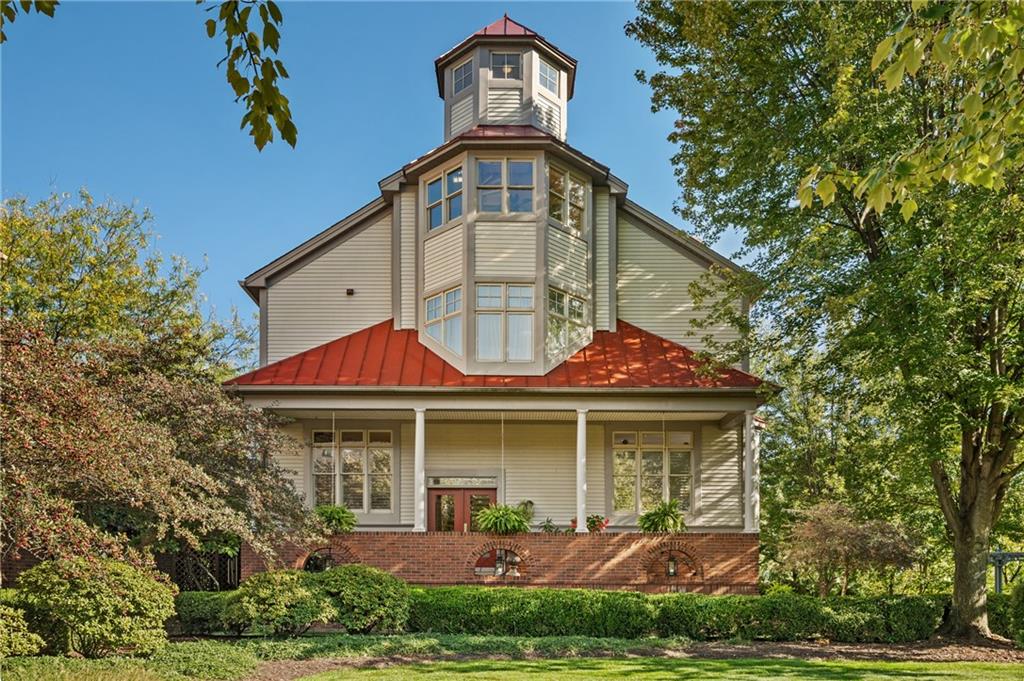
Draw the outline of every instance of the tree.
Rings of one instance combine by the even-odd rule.
[[[987,635],[986,566],[991,534],[1022,465],[1017,455],[1024,415],[1024,218],[1017,178],[1009,178],[1001,191],[938,185],[918,196],[919,209],[912,215],[870,209],[868,197],[843,184],[819,183],[814,189],[822,200],[800,211],[795,193],[806,203],[806,168],[826,161],[842,168],[870,168],[920,138],[931,108],[953,96],[954,85],[919,69],[917,86],[887,91],[871,64],[877,46],[901,17],[901,5],[874,3],[644,3],[626,31],[651,48],[665,71],[640,77],[652,86],[654,107],[678,111],[677,128],[669,138],[680,146],[674,160],[682,190],[679,212],[710,240],[728,229],[739,229],[761,284],[755,292],[750,278],[733,281],[732,295],[762,293],[754,324],[768,331],[743,348],[740,343],[719,351],[763,353],[785,347],[798,358],[817,348],[852,377],[886,386],[891,412],[903,436],[916,444],[905,451],[927,462],[953,550],[955,570],[950,632],[970,636]]]
[[[226,64],[226,78],[235,95],[236,101],[242,100],[246,108],[241,120],[241,127],[247,127],[256,147],[260,150],[274,139],[274,127],[287,143],[294,147],[297,141],[297,129],[292,119],[289,101],[279,88],[278,80],[289,78],[282,60],[276,58],[280,45],[280,27],[283,22],[283,15],[277,4],[271,0],[226,0],[206,6],[206,12],[215,12],[215,17],[206,20],[204,25],[208,36],[212,39],[219,34],[224,37],[226,52],[220,64]],[[34,11],[52,17],[60,3],[56,0],[0,0],[0,45],[8,39],[3,26],[15,21],[20,12],[26,14]],[[254,8],[259,19],[259,27],[249,27]],[[207,4],[205,0],[196,0],[197,5]]]

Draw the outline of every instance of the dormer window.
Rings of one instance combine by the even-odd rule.
[[[586,185],[584,181],[553,165],[549,169],[549,217],[576,234],[582,233],[585,223],[585,207]]]
[[[453,95],[457,95],[469,87],[473,82],[472,58],[464,63],[455,68],[452,73],[453,77]]]
[[[448,171],[435,179],[427,182],[427,213],[429,230],[436,229],[451,221],[461,217],[463,212],[463,178],[462,167]]]
[[[559,70],[543,60],[540,60],[539,77],[540,85],[556,96],[559,94]]]
[[[522,76],[522,55],[519,53],[499,53],[491,52],[491,78],[497,79],[521,80]]]
[[[477,167],[478,210],[483,213],[533,213],[534,164],[532,160],[499,159],[497,160],[478,160]]]
[[[426,299],[425,320],[425,328],[427,335],[453,352],[457,355],[462,355],[462,292],[461,287],[457,287]]]

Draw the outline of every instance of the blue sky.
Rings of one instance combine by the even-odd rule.
[[[238,125],[242,112],[215,63],[222,57],[223,42],[206,38],[203,12],[191,2],[64,2],[52,20],[39,15],[22,16],[6,29],[10,41],[2,47],[0,182],[4,196],[25,195],[34,200],[55,191],[73,193],[85,186],[96,198],[135,204],[154,213],[159,251],[208,265],[201,288],[220,314],[235,305],[246,314],[254,309],[236,281],[377,196],[377,181],[442,141],[442,103],[436,94],[433,59],[506,11],[580,61],[575,92],[569,111],[569,143],[609,166],[630,185],[630,198],[679,225],[671,210],[678,193],[669,159],[674,149],[665,139],[672,126],[672,114],[651,114],[648,90],[634,80],[635,69],[655,69],[650,53],[624,35],[623,24],[635,13],[632,3],[568,4],[528,3],[373,3],[283,2],[282,57],[292,77],[283,83],[300,133],[297,149],[278,141],[259,153]]]

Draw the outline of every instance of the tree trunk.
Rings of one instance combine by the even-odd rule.
[[[952,608],[945,632],[955,636],[971,639],[990,637],[987,613],[987,573],[989,550],[989,537],[990,527],[983,528],[973,528],[954,539],[954,558],[955,566]]]

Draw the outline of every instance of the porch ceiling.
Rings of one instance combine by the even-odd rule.
[[[497,421],[503,418],[506,422],[525,421],[559,421],[574,422],[577,416],[575,411],[563,410],[507,410],[461,410],[440,409],[425,411],[426,421]],[[587,417],[588,422],[654,421],[718,421],[727,415],[726,411],[693,412],[675,411],[604,411],[590,410]],[[413,413],[409,410],[342,410],[333,411],[334,418],[338,420],[412,420]],[[274,409],[277,414],[298,419],[331,419],[332,410]]]

